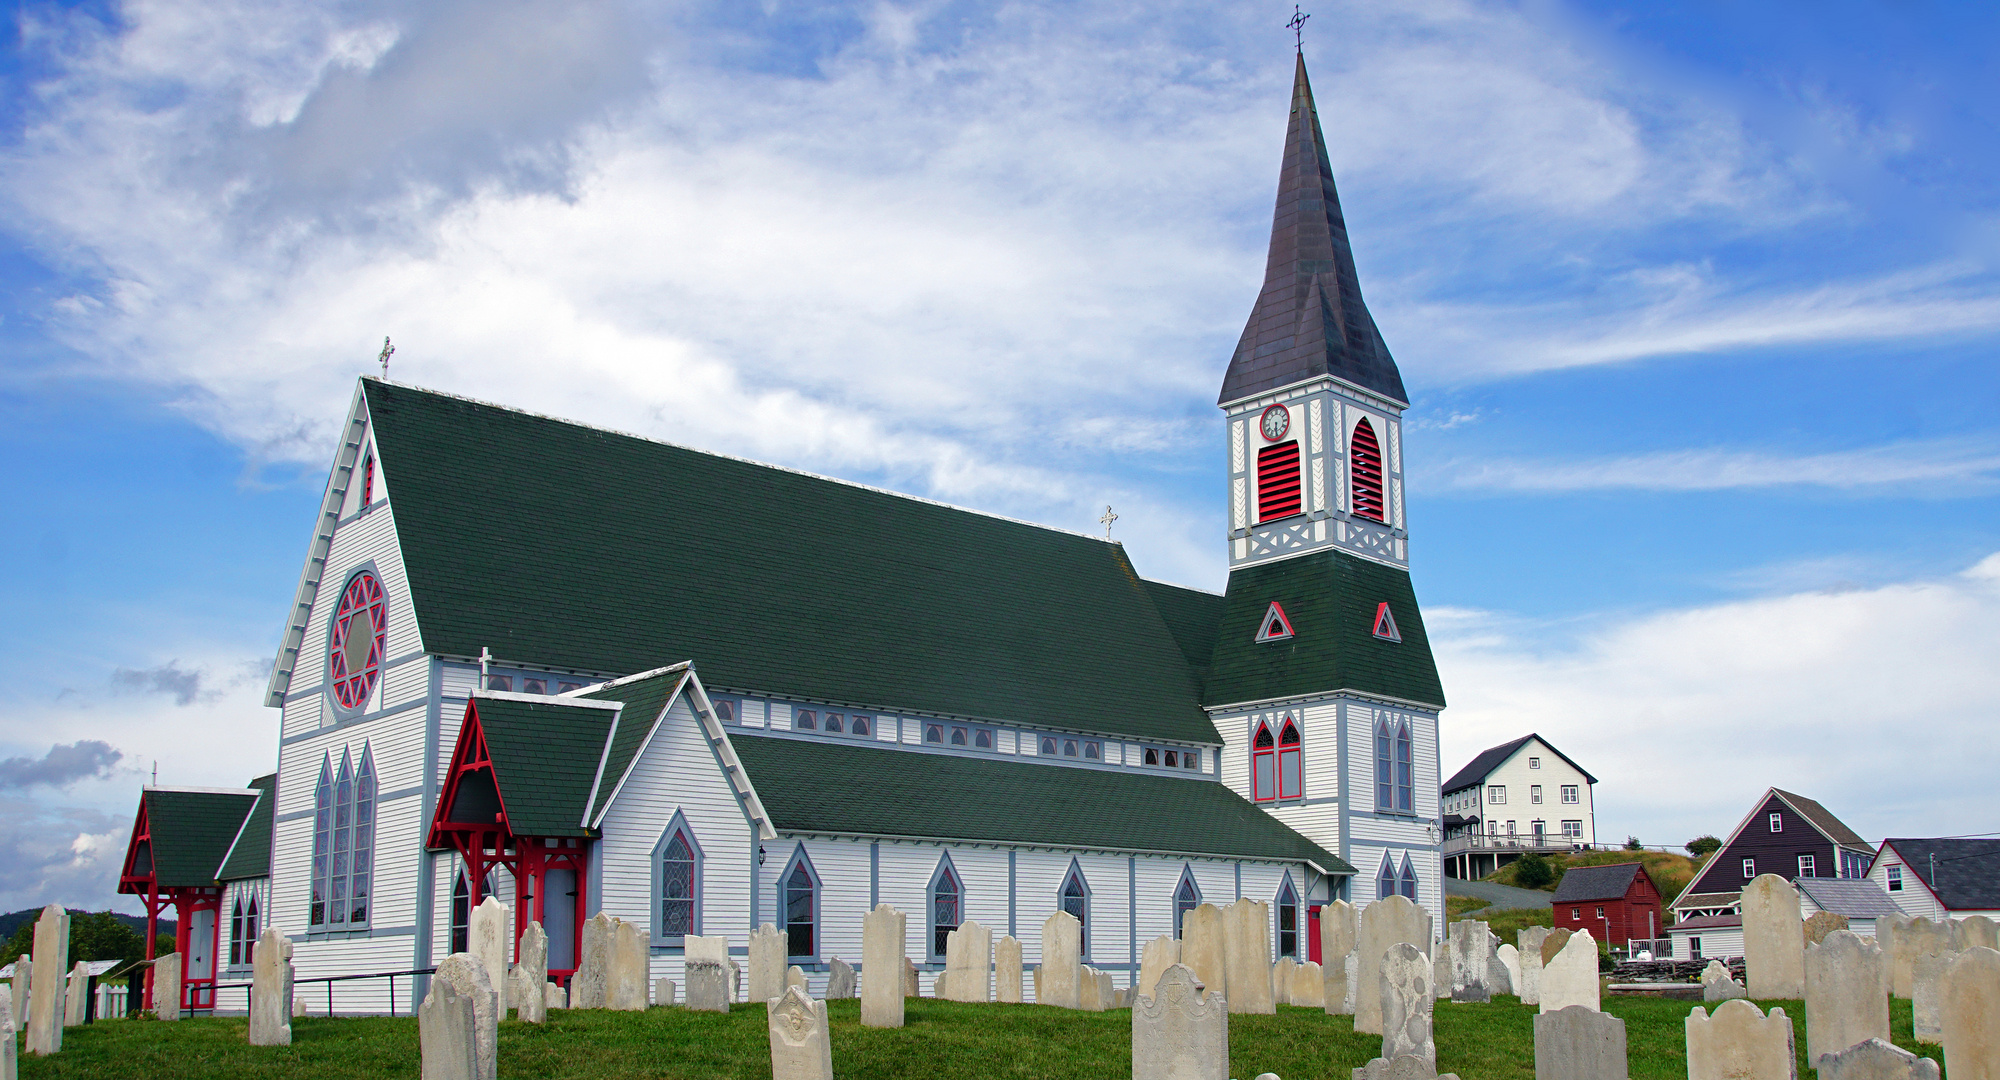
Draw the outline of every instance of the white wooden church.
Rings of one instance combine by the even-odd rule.
[[[1364,305],[1303,61],[1299,61],[1265,280],[1223,381],[1229,581],[1225,596],[1142,580],[1119,543],[372,378],[361,379],[348,413],[267,697],[283,728],[275,777],[227,791],[146,791],[120,885],[158,911],[177,910],[189,954],[189,1006],[232,1008],[249,938],[273,925],[293,938],[299,980],[428,968],[463,945],[468,907],[494,893],[549,931],[552,975],[574,967],[581,921],[604,910],[648,929],[655,976],[679,978],[684,935],[728,935],[742,953],[754,925],[778,924],[818,993],[832,958],[860,961],[862,913],[880,901],[910,912],[908,953],[941,968],[945,932],[968,918],[1020,937],[1032,965],[1041,919],[1062,907],[1083,921],[1086,962],[1130,981],[1144,940],[1175,932],[1198,902],[1269,901],[1279,954],[1317,960],[1319,906],[1401,893],[1441,910],[1438,714],[1445,703],[1408,573],[1400,421],[1407,399],[1396,365]],[[335,983],[336,1012],[387,1011],[387,979]],[[319,1012],[322,986],[300,991]]]

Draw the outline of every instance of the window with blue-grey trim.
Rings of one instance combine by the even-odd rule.
[[[1406,854],[1403,858],[1399,881],[1399,893],[1412,901],[1417,901],[1417,878],[1410,857]]]
[[[657,841],[652,853],[652,875],[654,910],[652,944],[664,946],[684,946],[686,936],[701,934],[702,850],[683,812],[677,810]]]
[[[930,932],[928,936],[931,945],[930,956],[932,960],[944,960],[949,935],[962,924],[964,912],[964,886],[947,852],[941,857],[928,886]]]
[[[1299,909],[1298,898],[1290,873],[1286,870],[1275,898],[1275,910],[1278,951],[1280,957],[1299,958]]]
[[[1174,935],[1177,939],[1182,936],[1183,921],[1186,914],[1199,906],[1201,902],[1201,894],[1198,884],[1191,871],[1191,867],[1185,866],[1174,896]]]
[[[1081,925],[1080,944],[1080,956],[1089,956],[1090,932],[1089,910],[1090,900],[1090,889],[1077,861],[1073,856],[1071,866],[1063,881],[1059,896],[1059,907],[1076,918]]]
[[[1399,895],[1399,878],[1394,864],[1389,854],[1385,851],[1377,879],[1377,889],[1378,899],[1385,900],[1392,896]]]
[[[802,844],[796,849],[780,879],[780,894],[782,899],[789,959],[817,959],[820,880]]]

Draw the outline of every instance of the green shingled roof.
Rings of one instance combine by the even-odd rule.
[[[591,807],[589,820],[595,821],[610,799],[617,785],[642,747],[642,743],[659,715],[673,695],[688,680],[689,668],[684,663],[654,676],[594,690],[578,696],[591,699],[620,702],[624,704],[617,730],[612,736],[596,798]]]
[[[250,786],[261,793],[256,803],[244,819],[239,832],[233,842],[217,875],[219,882],[266,877],[270,874],[271,848],[277,777],[275,773],[253,779]]]
[[[217,871],[258,795],[255,791],[181,790],[150,788],[143,792],[150,835],[155,880],[163,887],[215,885]]]
[[[510,829],[518,836],[582,837],[594,834],[581,825],[616,711],[562,704],[559,699],[528,701],[474,696],[471,706],[481,724]]]
[[[1146,581],[1146,586],[1157,608],[1180,647],[1198,682],[1205,677],[1213,651],[1218,625],[1227,600],[1221,595],[1155,581]]]
[[[712,686],[1141,738],[1219,743],[1180,643],[1117,544],[366,378],[365,393],[426,651],[476,657],[483,646],[507,659],[588,671],[636,673],[667,657],[693,658]]]
[[[1442,708],[1446,702],[1408,573],[1339,551],[1332,550],[1233,570],[1204,689],[1204,701],[1213,706],[1350,689]],[[1259,643],[1254,639],[1272,601],[1280,602],[1296,634],[1292,639]],[[1381,640],[1372,635],[1378,604],[1388,601],[1402,641]]]
[[[1152,851],[1314,863],[1330,873],[1352,873],[1350,866],[1218,782],[1123,771],[1085,769],[1012,760],[949,756],[842,743],[731,733],[733,745],[775,829],[787,832],[958,840],[1124,851]]]

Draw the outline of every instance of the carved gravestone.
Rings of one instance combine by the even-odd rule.
[[[905,956],[903,963],[903,984],[904,996],[908,998],[921,996],[921,991],[918,971],[912,959]]]
[[[269,926],[254,944],[252,954],[253,976],[248,1023],[248,1043],[258,1046],[289,1046],[293,1038],[291,1026],[292,944],[276,926]]]
[[[539,922],[531,920],[522,934],[519,947],[519,960],[514,969],[514,985],[519,988],[513,1003],[519,1020],[531,1023],[542,1023],[546,1021],[548,1007],[546,994],[543,988],[547,983],[547,964],[548,938]]]
[[[1422,951],[1407,943],[1396,943],[1385,952],[1378,974],[1384,1031],[1381,1057],[1391,1061],[1406,1056],[1420,1057],[1434,1069],[1436,1056],[1432,1025],[1432,1012],[1435,999],[1434,964]]]
[[[1977,946],[1959,953],[1948,968],[1944,980],[1942,1027],[1944,1071],[1951,1080],[2000,1080],[2000,951]]]
[[[1540,978],[1543,966],[1542,946],[1550,931],[1550,927],[1525,927],[1517,932],[1517,959],[1519,966],[1519,978],[1515,984],[1517,995],[1523,1005],[1540,1005]]]
[[[789,966],[786,972],[786,980],[785,984],[787,988],[796,987],[810,994],[808,977],[801,966]]]
[[[1310,961],[1297,965],[1293,973],[1290,1003],[1299,1006],[1319,1008],[1324,1006],[1325,978],[1320,964]]]
[[[1847,930],[1834,930],[1821,942],[1805,949],[1805,1004],[1808,1064],[1816,1069],[1821,1059],[1871,1038],[1890,1039],[1888,1000],[1881,990],[1883,957],[1878,947]]]
[[[975,921],[968,920],[947,934],[945,990],[939,995],[950,1000],[966,1002],[985,1002],[991,1000],[991,976],[992,934],[990,929]]]
[[[1805,945],[1810,946],[1820,944],[1834,931],[1849,929],[1849,922],[1846,916],[1823,911],[1803,920],[1802,925]]]
[[[1224,909],[1226,929],[1225,943],[1225,974],[1226,994],[1232,1013],[1275,1013],[1270,952],[1270,905],[1263,902],[1240,898]]]
[[[1356,942],[1356,913],[1353,905],[1337,900],[1321,909],[1320,935],[1324,1009],[1329,1014],[1353,1014],[1352,985],[1348,978],[1349,966],[1348,959],[1353,953]]]
[[[1077,1010],[1082,1004],[1080,951],[1081,945],[1081,923],[1067,911],[1056,911],[1045,920],[1042,927],[1040,978],[1037,993],[1038,1003]]]
[[[1489,925],[1482,921],[1465,919],[1448,925],[1447,954],[1449,959],[1452,1000],[1464,1002],[1490,1002],[1492,989],[1488,981],[1491,967],[1491,938]]]
[[[1728,970],[1719,960],[1709,960],[1700,978],[1705,1003],[1713,1004],[1728,1000],[1745,999],[1749,996],[1744,986],[1733,979]]]
[[[64,982],[69,966],[69,916],[63,907],[51,903],[38,917],[33,935],[32,972],[29,989],[28,1024],[25,1051],[37,1055],[53,1054],[61,1049],[63,1030]]]
[[[1943,1031],[1943,988],[1945,976],[1956,955],[1950,956],[1923,956],[1916,959],[1913,968],[1912,997],[1913,1039],[1917,1042],[1941,1046]]]
[[[181,953],[175,951],[159,958],[153,963],[154,1013],[160,1020],[175,1021],[181,1019],[183,990]]]
[[[1743,887],[1741,898],[1747,989],[1754,1000],[1803,998],[1804,991],[1804,937],[1797,889],[1782,877],[1764,873]]]
[[[1959,950],[1982,947],[2000,951],[2000,924],[1985,916],[1975,915],[1956,921]]]
[[[489,981],[494,988],[502,993],[501,1014],[503,1019],[506,1008],[513,1003],[506,1000],[504,994],[508,985],[510,944],[511,909],[496,897],[488,895],[469,914],[467,951],[478,958],[486,967]]]
[[[1010,935],[1001,937],[995,944],[995,966],[996,1000],[1003,1003],[1021,1003],[1023,980],[1022,946],[1019,940]]]
[[[881,904],[865,915],[863,927],[863,965],[861,973],[861,1024],[868,1027],[897,1028],[903,1027],[905,999],[903,983],[906,915],[886,904]]]
[[[1084,1011],[1099,1012],[1108,1010],[1112,1004],[1106,992],[1107,984],[1096,969],[1086,965],[1080,967],[1078,978],[1078,1008]]]
[[[1539,1014],[1534,1018],[1535,1080],[1628,1080],[1626,1025],[1621,1019],[1578,1006],[1570,1006],[1559,1010]]]
[[[68,974],[65,995],[64,1027],[84,1024],[87,1013],[90,981],[89,962],[79,960]]]
[[[584,922],[581,938],[581,953],[578,966],[571,978],[569,986],[570,1008],[575,1009],[604,1009],[608,1002],[611,956],[617,919],[607,913],[600,912]]]
[[[1204,902],[1182,916],[1182,935],[1178,962],[1190,968],[1209,994],[1228,995],[1227,978],[1227,924],[1223,909]]]
[[[1582,1006],[1594,1011],[1599,1009],[1601,984],[1598,975],[1598,953],[1596,943],[1588,931],[1579,931],[1570,935],[1553,957],[1545,962],[1541,979],[1539,1012],[1547,1013],[1573,1006]],[[1549,942],[1544,943],[1544,953],[1548,950]]]
[[[19,1029],[26,1030],[28,1023],[28,1012],[31,1006],[32,956],[24,953],[18,956],[13,965],[12,988],[11,998],[14,1009],[15,1023]]]
[[[487,968],[482,959],[470,953],[453,953],[439,964],[433,977],[433,994],[438,983],[449,983],[456,993],[471,1003],[473,1014],[473,1039],[477,1080],[494,1080],[497,1074],[497,1039],[501,1008],[498,990],[491,985]]]
[[[732,974],[727,963],[712,960],[693,960],[685,963],[686,1007],[693,1011],[729,1012],[733,997]]]
[[[1939,1064],[1928,1058],[1912,1054],[1882,1040],[1872,1038],[1823,1059],[1818,1069],[1819,1080],[1939,1080]]]
[[[1544,968],[1566,945],[1575,932],[1569,929],[1547,929],[1542,937],[1539,953]]]
[[[767,1001],[767,1016],[773,1080],[832,1080],[829,1027],[825,1002],[812,1000],[800,986],[788,986],[782,995]]]
[[[1162,935],[1147,942],[1142,948],[1140,973],[1136,988],[1141,995],[1151,995],[1154,984],[1167,967],[1180,963],[1180,941],[1170,936]]]
[[[1137,996],[1132,1007],[1132,1042],[1133,1080],[1228,1080],[1228,1007],[1223,995],[1204,991],[1191,968],[1173,963],[1157,976],[1152,994]]]
[[[653,1005],[660,1007],[671,1007],[677,1005],[677,985],[674,979],[667,978],[654,979]]]
[[[1772,1008],[1767,1016],[1749,1000],[1734,1000],[1721,1003],[1711,1015],[1701,1006],[1694,1007],[1685,1022],[1688,1080],[1797,1080],[1797,1068],[1793,1024],[1781,1008]]]
[[[422,1080],[480,1080],[475,1005],[471,997],[459,993],[449,980],[433,979],[429,993],[418,1010],[421,1072]]]
[[[1399,895],[1375,901],[1362,910],[1357,920],[1354,1029],[1358,1033],[1383,1034],[1382,1002],[1380,996],[1380,974],[1383,957],[1392,945],[1403,943],[1427,952],[1432,940],[1432,918],[1423,908],[1407,898]]]
[[[774,924],[766,922],[750,933],[748,951],[749,1000],[758,1004],[783,995],[788,957],[788,938]]]
[[[839,957],[833,957],[830,962],[828,984],[826,994],[827,1000],[852,999],[856,997],[857,980],[854,968]]]
[[[605,1008],[618,1011],[644,1011],[647,1007],[649,963],[649,952],[646,936],[637,924],[614,918],[607,976]]]

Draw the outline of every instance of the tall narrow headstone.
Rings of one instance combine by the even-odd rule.
[[[829,1028],[825,1002],[812,1000],[801,987],[791,986],[781,996],[767,1000],[767,1016],[773,1080],[832,1080]]]
[[[24,1050],[30,1054],[45,1055],[59,1051],[62,1043],[65,978],[69,968],[69,915],[60,905],[50,904],[37,919],[33,936],[33,953],[28,1031]]]
[[[1890,1039],[1888,1000],[1881,988],[1883,958],[1878,946],[1847,930],[1834,930],[1820,943],[1805,948],[1805,1007],[1807,1034],[1807,1063],[1817,1069],[1821,1059],[1870,1038]]]
[[[1711,1016],[1701,1005],[1693,1008],[1685,1023],[1688,1080],[1797,1080],[1797,1068],[1793,1024],[1781,1008],[1772,1008],[1767,1016],[1751,1001],[1738,999],[1721,1003]]]
[[[908,998],[921,996],[921,991],[918,971],[913,960],[906,955],[903,960],[903,982],[904,996]]]
[[[79,1026],[84,1023],[87,1014],[90,978],[89,966],[86,961],[78,960],[66,977],[64,1027]]]
[[[1535,1080],[1628,1080],[1627,1032],[1623,1020],[1592,1010],[1571,1006],[1554,1012],[1538,1014],[1534,1020]]]
[[[1543,966],[1542,945],[1550,931],[1549,927],[1534,926],[1521,929],[1517,933],[1517,955],[1520,968],[1520,978],[1516,984],[1516,993],[1523,1005],[1540,1005],[1540,980]]]
[[[753,1002],[762,1003],[782,995],[788,959],[788,937],[772,923],[767,922],[750,932],[748,950],[749,999]]]
[[[809,994],[809,980],[803,968],[795,965],[788,967],[786,973],[785,982],[787,989],[795,987]]]
[[[903,971],[905,964],[906,914],[884,903],[866,914],[863,921],[863,964],[861,972],[861,1024],[868,1027],[898,1028],[904,1025]]]
[[[1577,931],[1570,936],[1552,958],[1546,961],[1542,975],[1539,1012],[1547,1013],[1573,1006],[1581,1006],[1596,1011],[1600,1006],[1599,956],[1596,943],[1588,931]],[[1550,943],[1545,941],[1544,948],[1545,954]]]
[[[1356,910],[1344,900],[1337,900],[1321,908],[1320,923],[1321,966],[1324,983],[1323,996],[1325,1011],[1330,1014],[1352,1014],[1352,988],[1347,979],[1348,965],[1345,959],[1353,953],[1356,942]]]
[[[1976,946],[1956,955],[1945,974],[1942,1014],[1944,1072],[1953,1080],[2000,1080],[2000,951]]]
[[[1501,992],[1510,993],[1519,996],[1521,992],[1521,958],[1516,946],[1509,943],[1502,943],[1495,950],[1495,960],[1504,973],[1505,987]]]
[[[834,957],[830,960],[826,1000],[854,999],[857,995],[857,980],[854,967],[838,957]]]
[[[16,1035],[17,1029],[13,1004],[12,986],[0,986],[0,1080],[18,1080],[18,1071]]]
[[[159,1020],[176,1021],[182,1018],[182,956],[176,950],[156,959],[153,965],[154,1011]]]
[[[489,983],[502,995],[501,1012],[503,1018],[510,1003],[506,999],[512,939],[511,934],[511,908],[495,896],[487,895],[469,914],[467,950],[486,966]]]
[[[1804,937],[1797,889],[1782,877],[1765,873],[1743,887],[1741,901],[1747,988],[1752,999],[1794,999],[1804,997]]]
[[[1058,911],[1047,917],[1042,926],[1040,979],[1037,1003],[1072,1009],[1081,1008],[1081,923],[1066,911]]]
[[[647,1006],[649,963],[649,952],[646,937],[637,924],[613,918],[604,1007],[617,1011],[644,1011]]]
[[[1133,1080],[1228,1080],[1228,1008],[1223,994],[1204,990],[1192,970],[1183,964],[1171,964],[1156,977],[1151,994],[1140,994],[1132,1005],[1132,1042]]]
[[[1448,925],[1447,950],[1450,964],[1451,996],[1454,1001],[1471,1002],[1490,1002],[1492,990],[1488,981],[1491,967],[1491,937],[1489,924],[1483,921],[1464,919]]]
[[[31,1003],[32,955],[24,953],[18,956],[13,964],[12,991],[11,999],[13,1003],[15,1022],[19,1029],[26,1030]]]
[[[1205,902],[1182,916],[1182,936],[1178,962],[1189,967],[1210,995],[1227,995],[1227,922],[1223,909]]]
[[[517,1018],[528,1023],[544,1023],[547,1018],[547,995],[543,988],[547,983],[547,935],[538,921],[530,920],[527,925],[519,942],[519,959],[515,971],[515,983],[520,989],[515,1005]]]
[[[991,984],[992,934],[990,929],[975,921],[968,920],[948,934],[946,953],[947,976],[945,993],[939,995],[951,1000],[966,1002],[985,1002],[992,999]]]
[[[432,979],[430,991],[418,1009],[421,1073],[422,1080],[480,1080],[478,1055],[475,1007],[472,997],[461,994],[448,980]]]
[[[1326,984],[1321,965],[1315,962],[1308,961],[1297,966],[1293,973],[1290,1003],[1297,1006],[1319,1008],[1324,1006],[1324,994]]]
[[[499,990],[491,985],[487,967],[482,959],[470,953],[454,953],[438,964],[432,981],[434,986],[440,982],[449,983],[457,993],[471,1002],[473,1009],[474,1039],[477,1080],[495,1080],[497,1067],[497,1036],[501,1010]]]
[[[996,1001],[1003,1003],[1021,1003],[1023,999],[1022,993],[1023,967],[1021,942],[1011,935],[1000,938],[995,944],[995,965]]]
[[[1392,1062],[1397,1058],[1411,1056],[1422,1058],[1434,1071],[1436,1059],[1431,1013],[1436,999],[1434,984],[1435,963],[1421,949],[1401,941],[1386,949],[1378,974],[1378,980],[1383,1022],[1383,1047],[1381,1057]]]
[[[1938,1062],[1912,1054],[1882,1040],[1872,1038],[1824,1059],[1818,1068],[1818,1080],[1940,1080]]]
[[[277,927],[268,925],[252,948],[253,975],[248,1023],[248,1043],[258,1046],[282,1046],[291,1044],[291,966],[292,944]]]
[[[609,914],[601,911],[584,922],[581,937],[581,953],[577,967],[569,983],[570,1008],[575,1009],[604,1009],[608,1001],[611,955],[615,933],[615,918]]]
[[[1379,977],[1384,954],[1395,944],[1408,944],[1427,953],[1432,943],[1432,917],[1413,901],[1399,895],[1375,901],[1360,911],[1357,923],[1354,1030],[1358,1033],[1383,1034],[1383,1024]]]
[[[1294,958],[1282,955],[1271,968],[1270,981],[1274,1003],[1279,1005],[1292,1004],[1291,995],[1294,972],[1298,965]]]
[[[686,986],[686,1008],[693,1011],[729,1012],[733,997],[733,977],[729,966],[724,962],[708,959],[686,961],[684,967]]]
[[[1724,1001],[1747,998],[1747,990],[1733,978],[1721,961],[1711,959],[1707,964],[1700,979],[1703,989],[1704,1001],[1710,1005]]]
[[[1913,1038],[1916,1042],[1941,1046],[1943,1031],[1943,994],[1945,977],[1955,956],[1924,956],[1916,959],[1913,970],[1912,995]]]
[[[1270,904],[1245,898],[1240,898],[1224,909],[1226,926],[1225,965],[1226,997],[1233,1013],[1275,1013],[1270,950]]]

